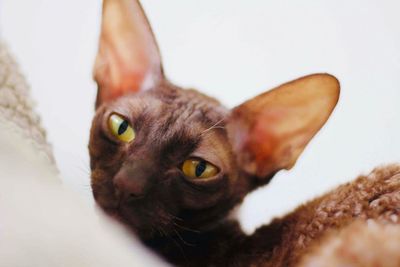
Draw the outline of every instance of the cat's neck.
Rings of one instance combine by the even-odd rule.
[[[219,260],[220,256],[228,252],[229,248],[235,240],[242,240],[247,237],[242,231],[237,222],[229,221],[219,225],[213,229],[208,231],[200,231],[188,229],[184,229],[169,235],[157,236],[149,240],[144,241],[147,246],[158,253],[172,263],[178,266],[208,266],[212,262]]]
[[[202,266],[240,266],[233,263],[248,262],[249,256],[259,252],[264,260],[272,255],[272,251],[281,244],[282,230],[282,224],[277,224],[263,227],[254,234],[249,236],[244,233],[237,221],[225,221],[210,231],[202,232],[189,230],[177,232],[176,234],[167,236],[159,236],[145,242],[146,245],[173,264],[179,266],[189,266],[193,267]]]

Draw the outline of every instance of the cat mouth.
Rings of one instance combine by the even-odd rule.
[[[101,206],[102,209],[107,216],[118,223],[124,226],[134,234],[138,236],[143,239],[151,238],[154,234],[154,231],[151,226],[152,224],[148,219],[134,211],[134,207],[132,205],[128,205],[122,201],[118,201],[116,205],[105,207],[106,206]]]
[[[117,217],[119,221],[125,225],[143,240],[147,240],[152,238],[157,235],[158,226],[157,225],[157,220],[154,219],[143,214],[139,214],[133,211],[132,211],[131,207],[122,207],[119,211]]]
[[[124,226],[135,235],[144,240],[148,240],[161,234],[168,234],[172,223],[171,218],[175,216],[171,215],[165,215],[170,213],[165,208],[156,203],[153,199],[149,199],[145,196],[134,197],[134,196],[125,197],[116,190],[111,194],[102,194],[98,191],[95,195],[95,199],[97,203],[108,217]]]
[[[129,224],[124,216],[122,211],[123,203],[123,199],[116,194],[111,196],[112,195],[96,194],[95,193],[95,198],[96,202],[106,215],[113,219],[114,220],[125,225]]]

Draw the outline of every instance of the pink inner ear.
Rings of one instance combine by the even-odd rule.
[[[163,78],[160,56],[156,42],[143,10],[137,0],[104,0],[103,7],[102,25],[99,49],[94,68],[94,77],[99,86],[98,99],[99,104],[112,100],[122,95],[133,93],[153,87]]]
[[[264,111],[260,115],[263,119],[256,122],[253,129],[248,137],[248,145],[251,150],[254,151],[254,159],[258,166],[262,166],[258,173],[270,173],[280,169],[290,169],[295,163],[295,162],[309,141],[315,133],[309,124],[300,123],[296,126],[296,121],[290,121],[285,119],[291,115],[289,110],[275,110],[273,109]],[[291,125],[286,124],[291,123]]]
[[[281,169],[290,169],[295,163],[301,153],[312,138],[324,124],[333,110],[338,100],[339,92],[339,85],[336,79],[330,75],[319,74],[308,76],[283,85],[246,102],[233,110],[228,126],[228,132],[239,162],[245,171],[260,177],[264,177]]]

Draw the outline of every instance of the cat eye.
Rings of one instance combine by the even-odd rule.
[[[135,136],[135,132],[132,127],[130,123],[125,119],[119,115],[115,114],[113,114],[109,117],[108,121],[108,125],[109,129],[114,136],[118,139],[123,142],[128,143],[134,140]]]
[[[185,161],[182,166],[182,170],[185,176],[192,179],[200,179],[209,178],[215,176],[219,171],[217,167],[210,163],[202,159],[194,158],[190,158]]]

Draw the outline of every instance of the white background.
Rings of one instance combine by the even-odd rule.
[[[300,76],[316,72],[330,72],[341,80],[342,91],[339,105],[328,124],[308,147],[294,169],[279,173],[271,184],[249,197],[240,212],[246,230],[250,230],[274,216],[281,214],[306,200],[381,164],[400,161],[400,2],[396,0],[375,1],[357,0],[322,1],[208,0],[142,0],[159,42],[167,76],[179,85],[195,87],[218,98],[231,107],[272,87]],[[96,87],[91,78],[91,68],[96,51],[100,20],[101,0],[0,0],[0,31],[21,64],[30,84],[50,140],[53,145],[57,161],[66,183],[90,198],[87,146],[90,123],[93,112]]]

